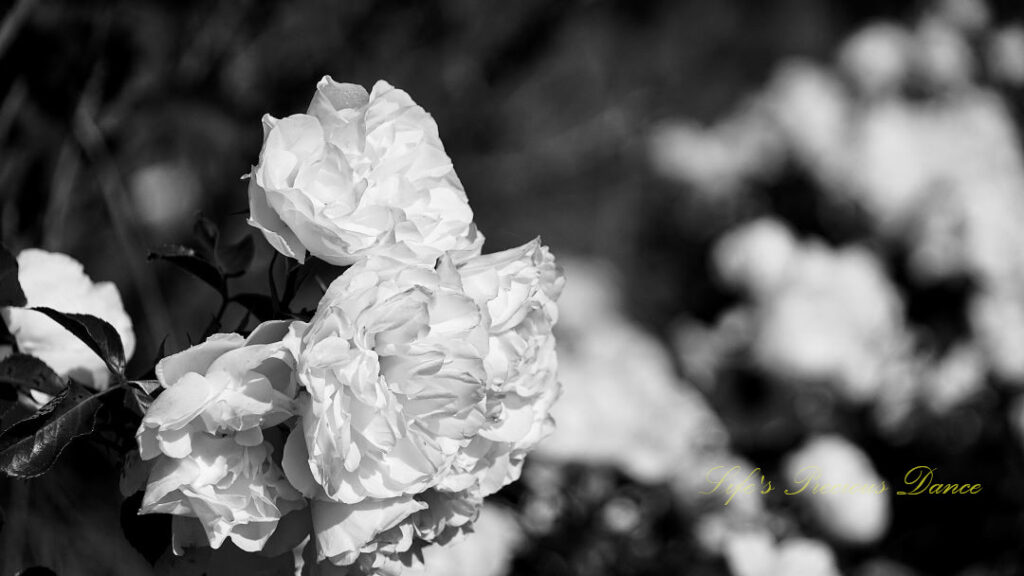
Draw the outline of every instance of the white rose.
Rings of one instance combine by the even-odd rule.
[[[175,458],[183,458],[190,453],[192,440],[199,434],[218,435],[229,432],[235,441],[244,446],[256,446],[263,442],[262,430],[284,422],[295,413],[296,385],[293,377],[294,357],[283,341],[284,337],[302,323],[267,322],[256,328],[248,338],[235,334],[214,334],[202,343],[163,359],[157,365],[156,372],[163,390],[150,406],[137,433],[141,457],[146,461],[162,454]]]
[[[264,143],[258,165],[252,170],[249,188],[251,225],[261,230],[269,243],[284,255],[304,262],[306,252],[335,265],[349,265],[366,256],[387,252],[395,244],[404,245],[419,262],[432,261],[446,251],[453,251],[455,260],[478,253],[484,237],[476,231],[467,197],[440,140],[435,121],[403,91],[379,80],[369,94],[359,85],[338,83],[326,76],[320,82],[307,112],[280,119],[264,116]]]
[[[431,267],[404,266],[392,260],[374,258],[353,266],[330,285],[300,344],[296,374],[305,392],[299,396],[299,409],[312,475],[331,500],[354,504],[368,498],[392,498],[421,492],[435,483],[483,424],[484,361],[488,346],[486,316],[462,290],[457,272],[448,260],[443,258],[436,271]]]
[[[203,343],[160,360],[156,372],[164,391],[151,404],[137,433],[140,455],[145,461],[154,459],[140,513],[168,513],[198,519],[210,546],[218,549],[227,537],[244,551],[260,551],[285,513],[306,506],[301,494],[287,482],[280,467],[284,437],[270,429],[293,417],[296,388],[293,373],[295,359],[285,343],[286,335],[305,326],[301,323],[267,322],[258,326],[247,339],[235,334],[214,334]],[[175,540],[193,541],[189,535],[177,533],[188,525],[175,522]]]
[[[27,299],[27,307],[49,307],[61,312],[92,315],[106,321],[116,330],[122,341],[126,359],[131,359],[136,343],[131,319],[125,311],[119,291],[112,282],[93,282],[84,272],[82,264],[68,255],[27,248],[18,254],[19,280]],[[109,374],[103,360],[85,344],[53,320],[39,312],[20,308],[4,308],[3,317],[21,352],[40,358],[62,377],[70,377],[98,389],[105,389],[109,383]]]
[[[153,465],[140,513],[161,513],[197,518],[203,527],[210,546],[218,549],[227,538],[244,551],[253,552],[261,550],[275,530],[281,518],[290,511],[304,508],[305,500],[286,480],[277,461],[273,457],[276,448],[268,441],[252,446],[243,446],[233,438],[201,434],[192,439],[190,453],[183,458],[160,457]],[[184,525],[177,523],[171,525],[177,530]],[[175,541],[182,538],[175,532]]]
[[[557,300],[564,285],[564,278],[548,249],[537,239],[520,247],[471,259],[459,268],[464,288],[487,312],[490,319],[488,355],[484,358],[487,375],[487,420],[479,435],[462,455],[459,468],[474,475],[484,496],[491,494],[519,477],[525,455],[553,430],[554,423],[550,416],[551,407],[560,394],[553,328],[558,319]],[[456,489],[468,478],[449,482]]]
[[[387,258],[370,258],[353,266],[331,284],[298,346],[297,364],[300,421],[285,444],[283,467],[290,482],[311,501],[316,561],[384,573],[410,564],[424,546],[452,539],[474,520],[484,497],[517,477],[524,455],[551,429],[549,410],[558,393],[551,327],[558,317],[554,302],[563,282],[548,250],[535,241],[517,249],[472,259],[457,267],[446,254],[434,265],[410,265]]]

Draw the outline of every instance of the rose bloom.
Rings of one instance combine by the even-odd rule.
[[[260,229],[270,244],[282,254],[303,263],[307,252],[334,265],[351,265],[361,258],[386,252],[397,243],[407,247],[409,256],[421,262],[431,262],[448,250],[456,261],[478,253],[484,237],[476,231],[466,194],[443,147],[434,120],[404,92],[380,80],[369,93],[359,85],[338,83],[326,76],[320,82],[306,114],[297,114],[280,119],[264,116],[264,142],[258,165],[253,168],[249,181],[250,225]]]
[[[418,550],[431,542],[446,542],[461,532],[475,518],[484,497],[516,478],[526,452],[550,430],[549,407],[558,394],[551,327],[558,315],[554,303],[563,282],[549,252],[536,241],[523,247],[454,264],[449,256],[442,256],[435,265],[410,265],[388,258],[372,258],[354,265],[331,284],[298,347],[296,370],[302,390],[299,401],[300,420],[286,444],[283,466],[290,483],[310,498],[317,560],[379,573],[395,573],[401,566],[413,564]]]
[[[192,440],[190,453],[183,458],[159,457],[153,466],[140,513],[163,513],[196,518],[201,523],[210,546],[218,549],[228,537],[241,550],[252,552],[261,550],[275,530],[282,517],[290,511],[303,508],[307,503],[286,480],[273,454],[279,449],[270,442],[263,442],[254,446],[241,445],[234,437],[199,434]],[[180,540],[189,540],[187,524],[172,522],[176,551],[180,551]]]
[[[473,476],[485,496],[518,479],[525,455],[553,430],[554,423],[548,412],[561,392],[557,377],[557,359],[552,329],[558,318],[556,302],[564,285],[564,278],[548,249],[537,239],[521,247],[475,258],[465,263],[459,270],[466,293],[486,309],[490,319],[488,355],[484,358],[487,375],[487,420],[480,433],[460,456],[458,469]],[[467,480],[465,476],[453,476],[447,485],[456,489]]]
[[[278,521],[286,512],[306,506],[303,498],[285,479],[279,464],[283,449],[283,437],[273,438],[272,428],[293,417],[296,388],[293,375],[294,359],[284,340],[302,323],[268,322],[258,326],[247,339],[235,334],[214,334],[203,343],[161,360],[156,371],[163,390],[146,412],[137,434],[141,459],[154,461],[140,513],[165,513],[197,518],[202,524],[211,547],[218,548],[228,536],[241,550],[259,551],[276,528]]]
[[[132,322],[125,310],[117,287],[111,282],[94,283],[84,272],[82,264],[67,255],[35,249],[26,249],[19,253],[17,259],[19,268],[18,277],[27,299],[27,307],[48,307],[62,312],[91,315],[106,321],[116,330],[122,341],[126,359],[130,359],[135,349],[135,339]],[[3,308],[3,317],[21,352],[41,359],[62,377],[70,377],[82,383],[101,390],[109,385],[109,374],[103,360],[85,344],[53,320],[39,312],[21,308]]]
[[[301,342],[296,365],[298,378],[307,393],[300,396],[299,406],[312,476],[332,500],[353,504],[368,498],[389,498],[421,492],[435,483],[437,476],[447,470],[455,456],[484,423],[483,403],[486,374],[483,361],[488,345],[486,318],[476,303],[462,292],[457,271],[447,258],[442,259],[436,271],[429,267],[403,266],[390,259],[369,259],[350,268],[329,286]]]

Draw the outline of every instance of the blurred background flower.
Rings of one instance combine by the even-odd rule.
[[[137,338],[133,368],[151,364],[166,336],[168,353],[197,341],[218,307],[212,289],[167,265],[145,262],[147,250],[188,239],[196,211],[209,216],[231,242],[249,232],[245,181],[262,143],[262,114],[280,117],[309,106],[309,87],[324,75],[368,87],[381,78],[407,91],[435,119],[490,253],[520,245],[540,234],[567,270],[557,335],[563,395],[553,410],[559,426],[526,462],[521,480],[489,498],[475,533],[447,549],[426,549],[427,574],[831,576],[1008,575],[1024,572],[1024,291],[1024,12],[1018,0],[789,0],[767,3],[750,0],[576,0],[476,3],[465,0],[233,2],[19,0],[4,8],[0,30],[0,238],[15,253],[28,247],[63,252],[82,262],[92,281],[116,283]],[[0,480],[0,576],[37,563],[62,574],[146,574],[149,565],[122,537],[116,512],[119,503],[109,455],[97,449],[66,460],[42,482]],[[782,480],[814,463],[835,482],[889,482],[888,498],[788,497],[776,492],[738,497],[728,507],[705,491],[709,467],[739,465]],[[984,484],[974,497],[902,498],[891,493],[910,466],[937,466],[947,481]],[[242,292],[261,289],[273,250],[260,242],[253,272],[237,281]],[[190,560],[163,556],[153,573],[187,572]],[[228,545],[210,565],[214,573],[238,566]],[[318,293],[299,293],[298,307],[315,305]],[[231,309],[224,325],[238,325],[243,312]]]

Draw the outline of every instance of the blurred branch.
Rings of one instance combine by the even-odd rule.
[[[121,247],[128,269],[145,312],[152,340],[157,342],[165,335],[174,332],[171,319],[161,301],[159,288],[152,275],[144,267],[145,260],[140,235],[136,230],[128,228],[136,221],[127,211],[128,196],[121,173],[95,120],[94,107],[89,105],[91,96],[98,90],[100,75],[95,73],[75,112],[73,123],[73,133],[85,156],[96,167],[98,183],[117,239]]]
[[[8,133],[9,133],[27,96],[27,89],[25,83],[22,79],[18,79],[14,83],[0,106],[0,147],[6,142]]]
[[[0,57],[1,59],[9,44],[13,41],[22,25],[37,2],[37,0],[20,0],[5,16],[2,23],[0,23]]]
[[[66,220],[70,210],[72,193],[79,175],[81,162],[77,152],[74,140],[69,138],[60,148],[50,187],[50,196],[44,216],[44,227],[43,247],[48,250],[67,252],[64,248],[64,240],[66,228]]]

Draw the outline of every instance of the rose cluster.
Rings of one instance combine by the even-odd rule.
[[[518,478],[526,454],[553,428],[549,410],[559,393],[553,330],[563,278],[549,251],[537,240],[504,252],[480,255],[483,237],[477,232],[465,192],[440,141],[436,124],[406,93],[380,81],[371,90],[323,78],[306,114],[264,119],[264,146],[249,179],[250,221],[278,252],[301,263],[310,256],[348,268],[329,285],[310,321],[266,321],[247,336],[217,333],[202,343],[163,359],[155,370],[162,390],[145,414],[137,435],[141,458],[152,464],[141,512],[174,513],[174,550],[199,543],[218,548],[227,540],[246,552],[290,549],[323,571],[350,574],[393,573],[415,562],[426,544],[447,542],[469,528],[485,497]]]

